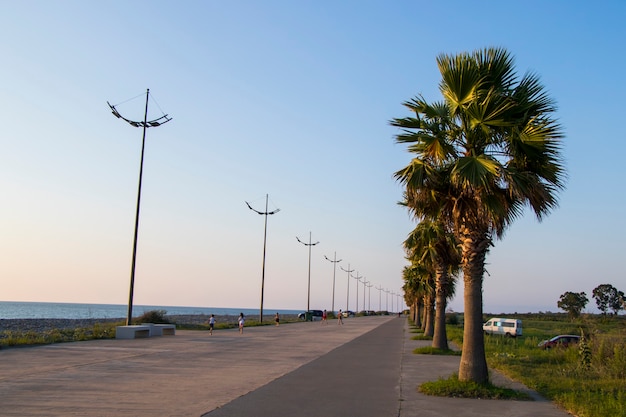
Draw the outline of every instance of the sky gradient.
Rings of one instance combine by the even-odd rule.
[[[0,282],[0,300],[123,304],[127,303],[142,132],[111,115],[107,100],[129,119],[142,120],[146,88],[151,92],[149,119],[168,113],[173,121],[147,131],[134,304],[255,308],[259,307],[264,219],[247,208],[245,200],[262,212],[269,193],[269,210],[281,210],[268,218],[264,309],[306,309],[309,250],[295,239],[320,241],[311,251],[311,308],[331,309],[333,276],[333,255],[375,286],[365,301],[371,309],[387,308],[383,288],[400,294],[405,262],[402,242],[416,224],[397,203],[403,190],[392,174],[409,163],[411,155],[393,140],[397,130],[387,122],[408,115],[401,103],[421,93],[429,101],[440,100],[436,56],[494,46],[507,48],[515,58],[517,73],[536,72],[559,108],[556,115],[565,132],[563,151],[568,179],[558,208],[539,224],[530,212],[515,223],[488,254],[484,290],[484,312],[558,311],[557,300],[564,291],[587,292],[607,282],[626,292],[626,278],[622,268],[624,222],[626,135],[621,127],[626,91],[623,80],[626,3],[617,0],[589,3],[565,1],[492,2],[348,1],[207,1],[13,2],[0,0],[0,51],[4,60],[0,70]],[[346,308],[347,273],[336,267],[335,309]],[[449,307],[462,312],[462,283]],[[356,308],[355,278],[350,280],[349,308]],[[360,283],[358,304],[363,309],[363,287]]]

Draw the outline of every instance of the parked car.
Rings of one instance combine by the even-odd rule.
[[[342,313],[343,317],[347,318],[350,317],[354,317],[355,315],[356,314],[352,311],[348,310],[343,312]]]
[[[308,312],[311,316],[311,320],[314,321],[321,321],[322,319],[323,314],[322,310],[309,310]],[[306,318],[307,312],[303,312],[297,315],[300,320],[305,320]]]
[[[580,336],[574,335],[558,335],[548,340],[545,340],[539,343],[538,346],[543,349],[560,348],[565,348],[571,345],[577,344],[580,340]]]
[[[516,337],[522,335],[522,321],[517,319],[499,318],[490,318],[487,322],[483,324],[483,331],[487,334],[493,334],[502,335],[508,337]]]

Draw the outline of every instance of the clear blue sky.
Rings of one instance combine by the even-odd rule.
[[[110,101],[128,118],[141,120],[146,88],[151,90],[150,118],[160,117],[162,110],[174,118],[169,124],[148,131],[147,137],[134,304],[239,307],[259,307],[264,218],[247,209],[244,200],[263,211],[266,192],[270,197],[270,209],[282,209],[268,219],[265,309],[305,309],[307,302],[308,250],[295,239],[313,239],[311,275],[311,308],[331,308],[333,267],[323,256],[340,259],[372,283],[371,309],[379,309],[379,286],[400,293],[404,260],[402,242],[415,224],[398,204],[402,190],[391,175],[411,160],[403,145],[396,145],[389,119],[408,115],[400,103],[420,93],[432,101],[440,99],[435,56],[493,46],[505,47],[515,56],[518,72],[535,71],[559,106],[557,115],[566,133],[563,150],[569,178],[558,209],[540,224],[527,213],[490,252],[484,286],[484,312],[557,311],[556,302],[564,291],[590,291],[599,284],[609,283],[626,292],[624,231],[626,135],[623,131],[626,59],[624,54],[626,5],[623,1],[578,2],[564,1],[491,2],[361,1],[108,1],[4,1],[0,1],[0,146],[0,300],[107,303],[127,303],[141,139],[141,131],[112,116],[105,102]],[[346,307],[347,274],[337,267],[335,309]],[[462,311],[462,283],[450,307]],[[356,308],[355,279],[350,280],[350,309]],[[363,308],[362,283],[359,289],[359,307]]]

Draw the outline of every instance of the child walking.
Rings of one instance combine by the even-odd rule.
[[[241,334],[243,333],[244,323],[245,323],[244,314],[242,313],[240,313],[238,321],[239,329],[239,333]]]

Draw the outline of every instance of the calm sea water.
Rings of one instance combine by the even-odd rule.
[[[0,319],[47,318],[81,319],[88,318],[125,318],[127,314],[127,305],[103,304],[54,303],[38,302],[14,302],[0,301]],[[165,310],[168,315],[194,315],[205,314],[228,315],[238,315],[241,311],[247,316],[259,315],[259,309],[218,308],[206,307],[147,306],[133,305],[133,316],[141,316],[145,311],[160,310]],[[281,314],[299,314],[300,310],[276,310],[264,308],[264,316],[273,314],[277,311]]]

